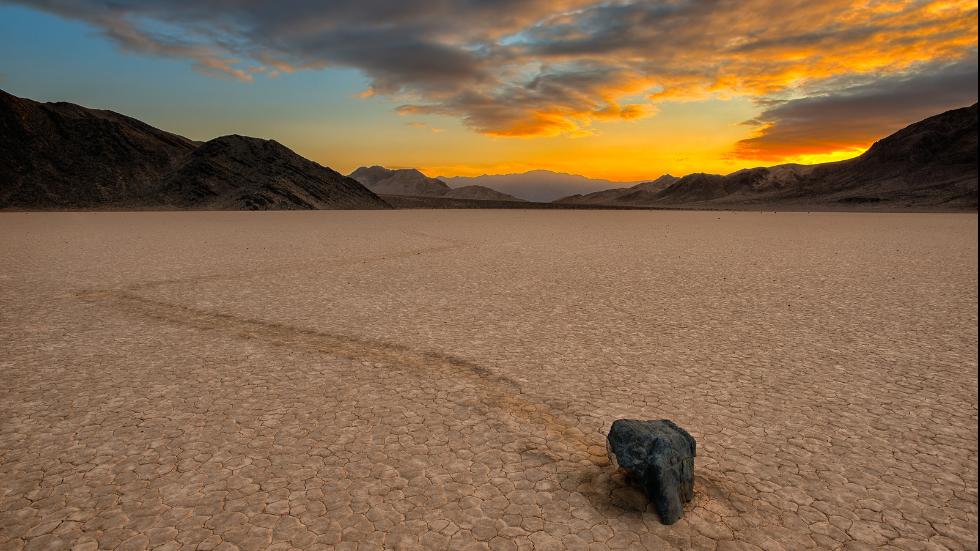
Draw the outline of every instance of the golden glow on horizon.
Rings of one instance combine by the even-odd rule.
[[[416,167],[412,165],[394,166],[389,168],[402,168],[415,167],[430,177],[477,176],[489,174],[516,174],[540,169],[581,175],[586,177],[628,183],[654,179],[660,175],[669,173],[679,177],[696,172],[727,174],[741,169],[782,164],[798,164],[809,165],[847,160],[861,155],[868,148],[855,148],[824,153],[787,156],[777,161],[734,160],[730,158],[713,158],[700,161],[696,159],[687,159],[683,162],[658,170],[650,170],[651,165],[641,164],[634,166],[617,166],[599,161],[594,163],[570,162],[565,161],[505,163],[474,165],[429,165]]]
[[[725,101],[715,100],[664,105],[658,116],[625,122],[606,121],[595,124],[592,133],[578,137],[562,136],[519,139],[487,136],[471,132],[446,118],[438,123],[448,122],[443,132],[435,133],[424,126],[403,124],[396,133],[364,134],[363,140],[371,140],[372,146],[366,149],[356,144],[362,140],[360,133],[349,135],[339,150],[336,144],[325,151],[310,147],[303,150],[317,160],[346,173],[362,165],[379,164],[392,167],[415,167],[430,176],[477,176],[485,174],[521,173],[537,169],[549,170],[623,182],[647,180],[668,172],[679,175],[701,171],[727,173],[760,163],[733,158],[731,154],[732,144],[753,135],[753,128],[740,124],[755,114],[756,107],[747,98]],[[352,158],[346,164],[337,163],[338,158]],[[377,157],[376,151],[385,151],[383,158]]]
[[[850,159],[858,156],[864,153],[868,147],[857,147],[851,149],[832,151],[821,153],[815,153],[785,156],[781,159],[779,164],[791,163],[808,165],[840,161]]]
[[[433,176],[475,175],[544,169],[624,182],[697,172],[729,173],[739,169],[791,162],[811,164],[859,156],[874,141],[926,117],[976,101],[977,2],[965,0],[825,0],[818,2],[743,0],[732,3],[576,0],[511,3],[501,11],[495,2],[436,2],[423,11],[408,3],[403,11],[354,0],[290,5],[270,21],[268,7],[260,2],[199,2],[189,11],[178,1],[155,2],[22,2],[23,6],[0,6],[0,22],[23,21],[0,33],[0,49],[14,53],[3,75],[5,89],[36,99],[72,102],[126,113],[165,130],[202,140],[232,133],[271,138],[324,165],[345,173],[364,165],[416,167]]]
[[[738,9],[696,10],[697,28],[669,29],[677,41],[669,44],[646,39],[645,27],[595,50],[576,50],[577,41],[590,39],[587,26],[555,39],[556,48],[542,55],[532,45],[514,45],[479,81],[454,81],[398,95],[365,79],[365,92],[350,91],[348,101],[362,106],[365,116],[339,127],[327,116],[296,122],[275,136],[312,159],[346,173],[361,165],[416,167],[431,176],[472,176],[544,169],[618,181],[643,181],[665,173],[680,175],[696,172],[728,173],[744,168],[789,163],[814,164],[859,156],[875,140],[934,112],[906,116],[899,104],[892,118],[883,117],[864,131],[838,132],[847,124],[824,125],[820,113],[808,127],[796,126],[793,118],[761,120],[766,110],[783,101],[834,95],[853,85],[872,85],[882,79],[911,77],[928,67],[975,59],[977,44],[977,3],[957,0],[834,0],[805,4],[746,0]],[[573,22],[579,13],[571,10],[551,20]],[[270,135],[268,126],[254,131],[256,135]],[[229,130],[241,131],[241,118]],[[337,111],[362,111],[345,105]],[[532,83],[513,76],[527,74]]]
[[[570,53],[552,53],[542,60],[535,57],[534,43],[513,49],[495,69],[498,75],[519,74],[529,66],[584,62],[586,67],[544,73],[529,90],[497,97],[500,82],[508,83],[510,90],[521,89],[521,82],[499,81],[461,97],[399,105],[398,112],[406,116],[447,115],[460,117],[470,129],[488,136],[531,138],[563,136],[580,137],[595,134],[594,125],[606,121],[628,121],[656,116],[660,102],[742,98],[771,99],[772,95],[792,96],[805,91],[805,86],[839,77],[863,77],[869,79],[911,71],[925,63],[960,61],[977,43],[977,3],[940,0],[927,1],[831,0],[806,4],[768,3],[764,0],[747,0],[736,15],[728,9],[698,11],[697,27],[715,31],[708,33],[677,29],[676,44],[661,44],[662,28],[645,35],[645,27],[624,32],[622,44],[617,42],[611,50],[587,54],[577,49],[577,41],[588,43],[593,37],[586,30],[574,29],[577,12],[558,17],[574,28],[555,39],[558,46],[571,45]],[[598,77],[587,68],[591,65],[601,67]],[[830,153],[834,150],[813,150],[811,154]],[[566,77],[575,84],[567,88],[563,83]]]
[[[515,152],[495,140],[480,142],[481,158],[469,164],[460,157],[446,156],[453,163],[437,162],[418,163],[426,173],[436,175],[472,175],[521,172],[538,168],[630,182],[666,173],[681,174],[697,171],[725,173],[748,167],[788,163],[812,164],[842,160],[858,156],[887,131],[872,129],[882,135],[844,136],[780,145],[768,142],[765,147],[737,147],[738,142],[765,134],[766,128],[737,125],[756,116],[761,107],[743,108],[754,99],[795,89],[801,85],[847,75],[899,75],[924,63],[956,60],[977,46],[977,3],[961,1],[905,2],[855,1],[847,7],[809,6],[787,17],[786,27],[773,32],[775,36],[791,36],[802,32],[798,27],[836,28],[840,33],[805,41],[773,40],[744,52],[703,43],[674,54],[682,60],[689,57],[692,72],[650,76],[638,71],[624,71],[598,85],[590,91],[609,107],[577,111],[547,106],[531,111],[523,118],[507,125],[480,129],[482,136],[519,138],[523,151]],[[724,107],[713,110],[723,121],[716,125],[691,125],[690,120],[664,117],[661,106],[666,102],[707,102],[737,103],[746,114],[741,120],[723,116]],[[696,68],[715,63],[719,70],[709,79]],[[561,148],[540,147],[537,140],[551,140],[561,138]],[[654,87],[661,91],[646,94],[647,103],[637,103],[635,98]],[[739,44],[738,29],[744,22],[733,22],[733,44]],[[873,20],[876,31],[864,32]],[[484,161],[492,150],[494,162]]]

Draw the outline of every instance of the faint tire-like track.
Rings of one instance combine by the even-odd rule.
[[[648,213],[512,213],[140,213],[0,216],[0,246],[9,260],[0,273],[0,551],[50,549],[271,550],[396,549],[655,549],[659,550],[976,549],[976,216]],[[617,417],[672,417],[699,439],[696,497],[679,523],[663,527],[640,495],[607,466],[603,442],[608,423]]]

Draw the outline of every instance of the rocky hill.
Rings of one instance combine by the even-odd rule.
[[[586,194],[615,187],[620,184],[624,189],[629,185],[607,180],[588,178],[584,176],[543,170],[533,170],[525,173],[488,175],[473,177],[441,177],[442,180],[455,187],[474,185],[481,185],[512,196],[530,201],[542,201],[549,202],[576,194]]]
[[[275,141],[234,135],[229,135],[208,141],[184,158],[180,165],[165,176],[159,194],[162,203],[180,208],[197,208],[229,210],[359,209],[370,205],[376,208],[384,208],[378,197],[357,182],[301,156]]]
[[[562,204],[583,204],[606,205],[624,204],[625,205],[638,204],[648,201],[652,201],[655,195],[678,180],[678,178],[669,174],[665,174],[652,181],[643,182],[630,187],[615,188],[598,191],[586,194],[577,194],[562,198],[554,202]]]
[[[978,186],[978,105],[949,111],[923,120],[877,142],[866,152],[857,158],[837,163],[818,165],[797,185],[790,186],[780,197],[788,200],[816,197],[835,203],[879,203],[977,209]]]
[[[469,185],[451,189],[441,196],[449,198],[479,200],[488,201],[500,201],[525,202],[525,200],[484,186],[478,185]]]
[[[897,209],[976,209],[978,184],[977,128],[977,104],[936,115],[911,125],[877,142],[862,155],[851,160],[814,165],[782,165],[741,170],[728,175],[696,173],[685,176],[654,193],[635,188],[606,190],[595,193],[564,198],[559,201],[575,204],[693,208],[787,207],[792,208],[842,208],[851,207]]]
[[[41,103],[0,92],[0,208],[37,209],[114,208],[265,209],[391,208],[382,200],[355,181],[300,156],[276,142],[238,136],[221,137],[202,144],[156,128],[132,118],[109,111],[91,109],[68,103]]]
[[[713,174],[697,173],[685,176],[655,195],[654,202],[673,203],[691,203],[723,199],[733,201],[750,201],[761,196],[769,196],[783,192],[801,184],[804,179],[815,170],[813,166],[788,164],[769,167],[762,167],[740,170],[725,176]]]
[[[0,206],[39,207],[89,207],[125,201],[139,201],[154,194],[162,176],[176,167],[184,157],[196,149],[198,144],[186,138],[157,129],[135,119],[109,111],[89,109],[69,103],[39,103],[0,91]]]
[[[374,192],[380,194],[416,196],[442,195],[450,190],[449,186],[440,180],[427,177],[419,171],[414,169],[388,169],[378,166],[361,167],[354,171],[349,176]]]
[[[439,197],[453,199],[458,199],[492,201],[524,201],[522,199],[500,192],[485,186],[473,185],[452,188],[440,179],[432,178],[415,169],[389,169],[379,166],[359,167],[349,175],[372,191],[380,195],[387,195],[417,197]]]

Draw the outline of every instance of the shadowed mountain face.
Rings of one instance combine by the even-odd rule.
[[[302,157],[275,141],[232,135],[217,138],[207,142],[186,157],[178,167],[164,178],[159,194],[165,204],[188,208],[267,210],[321,209],[358,209],[377,203],[379,199],[359,183],[332,170]]]
[[[94,206],[147,197],[154,193],[162,176],[177,166],[182,158],[195,150],[198,144],[180,136],[162,131],[134,119],[109,111],[95,110],[68,103],[40,103],[16,97],[0,91],[0,206],[45,207],[69,206],[78,207]]]
[[[677,202],[688,202],[711,201],[717,199],[737,199],[750,200],[756,196],[778,193],[800,185],[804,178],[814,170],[812,166],[787,164],[770,167],[764,167],[741,170],[725,176],[701,173],[691,174],[679,179],[656,194],[654,201]]]
[[[954,110],[921,121],[875,143],[866,153],[852,160],[817,166],[810,175],[789,191],[789,197],[824,196],[833,201],[847,203],[884,202],[977,208],[978,176],[978,105]]]
[[[238,136],[226,136],[201,144],[113,112],[89,109],[69,103],[39,103],[0,92],[0,208],[114,208],[277,209],[390,208],[385,202],[355,181],[300,156],[276,142]]]
[[[452,188],[440,179],[428,177],[416,169],[389,169],[379,166],[361,167],[350,173],[350,177],[358,181],[372,191],[381,195],[391,195],[413,197],[439,197],[451,199],[460,199],[490,201],[524,201],[518,198],[484,186],[472,185]]]
[[[782,165],[741,170],[726,176],[700,173],[688,175],[655,192],[644,192],[636,186],[627,190],[615,189],[561,199],[562,203],[685,207],[792,206],[796,207],[877,206],[888,208],[921,208],[976,209],[978,184],[977,128],[977,104],[969,107],[953,110],[925,119],[875,143],[867,152],[854,159],[817,165]]]

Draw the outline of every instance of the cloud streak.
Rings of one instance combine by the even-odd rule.
[[[968,105],[977,101],[978,89],[977,57],[973,56],[960,62],[945,64],[929,64],[907,74],[886,76],[861,84],[842,86],[835,82],[826,83],[827,90],[807,97],[773,103],[755,119],[746,123],[760,128],[757,136],[738,142],[734,151],[739,158],[774,161],[815,152],[846,150],[865,147],[874,141],[911,123],[951,108]]]
[[[797,97],[832,79],[868,82],[879,89],[916,80],[917,73],[970,58],[977,45],[977,4],[952,0],[881,1],[833,0],[822,2],[795,0],[682,0],[598,2],[594,0],[419,0],[411,3],[398,0],[286,0],[276,3],[203,0],[19,0],[23,4],[90,23],[125,50],[190,60],[201,72],[249,81],[259,76],[335,66],[360,69],[371,82],[366,94],[391,98],[400,113],[454,116],[479,133],[500,136],[582,135],[591,132],[595,121],[636,119],[655,114],[659,102],[742,96],[764,101]],[[740,145],[739,154],[776,155],[775,138],[783,135],[791,103],[784,103],[762,114],[767,128],[754,140]]]

